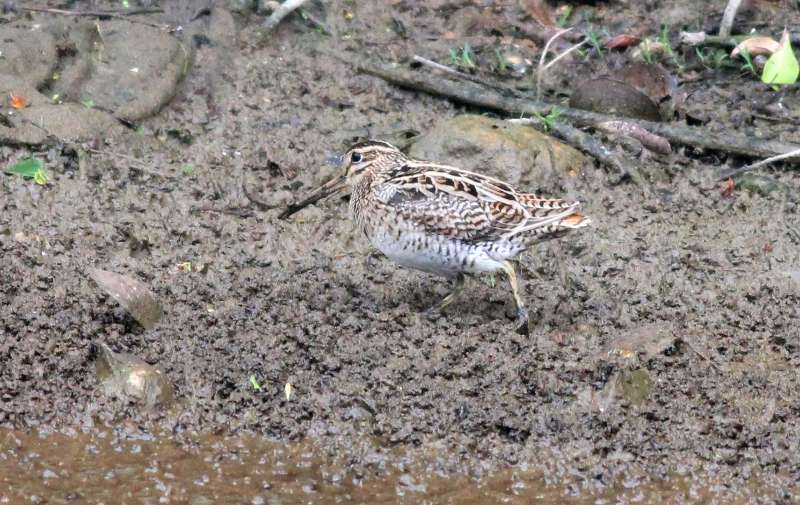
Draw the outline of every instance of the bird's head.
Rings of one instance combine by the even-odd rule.
[[[400,150],[388,143],[376,140],[369,140],[352,145],[342,157],[340,168],[337,175],[327,182],[310,193],[305,199],[298,203],[290,205],[280,216],[280,218],[287,218],[307,206],[333,195],[350,191],[354,187],[366,177],[373,178],[380,173],[389,171],[408,158]]]

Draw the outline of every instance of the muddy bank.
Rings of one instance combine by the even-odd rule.
[[[646,470],[632,468],[629,478],[599,485],[590,483],[565,486],[563,481],[553,482],[545,470],[546,462],[501,469],[479,477],[460,474],[443,474],[435,470],[441,457],[441,447],[412,452],[398,448],[369,454],[369,463],[356,469],[321,455],[317,444],[272,442],[253,436],[230,437],[210,435],[200,436],[152,437],[128,425],[112,430],[98,430],[90,435],[72,432],[68,434],[28,434],[7,430],[0,431],[4,448],[0,455],[0,500],[9,503],[71,503],[85,500],[184,503],[232,503],[273,504],[306,502],[323,503],[446,503],[459,504],[506,503],[513,504],[546,503],[577,505],[608,501],[676,504],[693,502],[747,503],[769,495],[789,497],[775,485],[764,482],[760,475],[754,475],[742,486],[730,490],[727,481],[713,474],[676,472],[662,478],[651,477]],[[556,461],[548,454],[543,460]]]
[[[168,106],[119,138],[85,145],[55,144],[30,150],[0,145],[2,166],[33,154],[43,160],[51,180],[45,185],[3,174],[0,181],[0,426],[21,431],[6,436],[4,466],[27,461],[14,447],[35,447],[35,430],[81,432],[96,438],[122,424],[166,444],[214,446],[206,434],[232,435],[247,454],[236,471],[248,474],[273,443],[305,441],[343,473],[342,482],[384,476],[396,490],[394,468],[422,461],[405,485],[413,487],[431,472],[442,476],[443,493],[458,493],[461,476],[500,475],[500,496],[514,497],[510,474],[532,467],[531,488],[595,498],[625,493],[625,482],[651,482],[707,490],[691,496],[748,501],[755,496],[787,501],[800,474],[799,423],[800,222],[795,191],[720,190],[716,169],[743,163],[718,153],[679,151],[671,158],[646,160],[651,176],[646,187],[623,181],[591,162],[572,172],[538,170],[537,176],[518,176],[545,194],[579,198],[596,225],[584,233],[534,247],[522,259],[524,286],[534,322],[530,337],[514,333],[512,297],[503,280],[471,279],[464,298],[434,322],[418,314],[448,291],[442,280],[399,268],[371,251],[347,219],[345,200],[309,208],[289,222],[276,220],[280,208],[332,174],[331,160],[358,137],[396,138],[409,130],[431,133],[439,122],[467,111],[448,102],[395,88],[321,53],[326,47],[355,58],[364,47],[378,47],[389,60],[420,52],[447,62],[449,50],[467,41],[489,58],[495,45],[523,36],[502,21],[529,19],[517,6],[496,6],[484,23],[462,24],[484,12],[472,3],[342,3],[325,5],[325,21],[338,37],[328,37],[298,19],[282,24],[266,45],[254,45],[258,16],[237,14],[195,21],[210,23],[200,39],[173,35],[192,47],[192,70]],[[94,341],[159,366],[175,386],[173,406],[152,410],[123,398],[107,397],[99,386],[89,354]],[[147,331],[87,276],[91,267],[129,275],[148,285],[163,304],[164,317]],[[704,92],[707,82],[687,82],[729,128],[741,126],[727,112],[769,92],[745,79]],[[595,18],[623,28],[650,16],[639,7],[611,3],[596,7]],[[779,168],[762,172],[782,187],[798,188],[798,172]],[[554,87],[571,71],[591,69],[592,59],[553,74]],[[23,24],[48,21],[45,14],[10,14]],[[683,9],[685,22],[699,28],[710,20]],[[275,209],[260,210],[246,196],[243,187]],[[362,493],[352,483],[331,490],[331,494]],[[190,490],[193,474],[177,478]],[[675,5],[663,2],[656,8],[674,13]],[[797,104],[796,87],[783,98]],[[304,483],[329,478],[313,472]],[[244,485],[256,496],[257,478]],[[529,40],[521,49],[537,54]],[[76,446],[98,443],[77,438]],[[295,387],[287,401],[285,384]]]

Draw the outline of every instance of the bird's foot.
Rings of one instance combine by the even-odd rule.
[[[518,308],[517,311],[516,328],[516,332],[523,335],[527,335],[530,333],[529,322],[529,317],[527,309],[523,308]]]
[[[434,321],[438,320],[441,315],[442,315],[440,303],[435,304],[437,305],[432,306],[427,309],[423,310],[420,314],[421,316],[430,321]]]

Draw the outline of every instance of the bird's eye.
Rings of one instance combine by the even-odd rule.
[[[363,159],[363,155],[359,152],[353,152],[351,156],[351,162],[354,163],[360,163]]]

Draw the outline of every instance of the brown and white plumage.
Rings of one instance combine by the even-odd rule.
[[[301,203],[289,207],[280,217],[285,217],[331,194],[350,188],[352,192],[350,207],[353,218],[376,248],[401,265],[456,279],[456,290],[436,307],[441,308],[450,303],[460,289],[464,274],[503,270],[509,275],[517,304],[521,326],[527,327],[527,315],[520,297],[513,267],[509,260],[519,254],[536,241],[559,237],[572,230],[586,226],[591,222],[579,212],[580,203],[556,199],[545,199],[530,193],[519,192],[501,180],[454,167],[410,159],[390,144],[379,141],[368,141],[351,146],[343,160],[343,173],[322,186]]]

